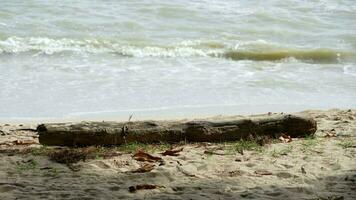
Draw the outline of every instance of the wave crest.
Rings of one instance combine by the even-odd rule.
[[[209,43],[184,41],[184,42],[171,46],[163,46],[155,45],[157,46],[143,45],[127,45],[109,41],[89,40],[58,39],[42,38],[27,38],[11,37],[0,42],[0,53],[10,53],[33,52],[48,54],[51,54],[63,52],[92,53],[116,53],[120,55],[138,57],[152,56],[155,57],[172,57],[203,56],[208,56],[219,52],[219,48],[224,46],[214,43]]]
[[[4,40],[0,41],[0,53],[7,53],[12,54],[16,53],[31,52],[46,54],[52,54],[64,52],[87,53],[91,54],[104,53],[114,53],[122,56],[137,57],[211,57],[235,60],[272,61],[277,61],[289,58],[294,58],[301,61],[323,63],[336,63],[345,58],[351,58],[353,54],[336,50],[328,49],[298,50],[294,49],[286,49],[276,50],[275,45],[270,51],[266,46],[266,41],[259,48],[257,44],[251,43],[252,49],[246,48],[239,49],[239,45],[235,45],[230,47],[222,43],[214,42],[190,41],[184,41],[180,43],[169,46],[140,44],[122,44],[110,41],[94,40],[57,39],[43,38],[29,38],[11,37]]]
[[[258,52],[248,51],[230,51],[223,54],[224,57],[229,59],[236,60],[243,60],[266,61],[274,61],[281,60],[289,58],[294,58],[298,60],[304,61],[308,61],[320,63],[335,63],[339,62],[347,57],[349,58],[348,53],[327,49],[316,49],[314,50],[283,50]]]

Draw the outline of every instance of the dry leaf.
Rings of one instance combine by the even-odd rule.
[[[142,185],[131,186],[129,187],[129,191],[132,192],[136,192],[138,190],[144,190],[151,189],[164,188],[164,186],[153,185],[149,184],[140,184]]]
[[[211,151],[206,150],[205,149],[204,154],[213,155],[227,155],[224,153],[222,153]]]
[[[329,132],[323,137],[336,137],[336,133],[334,132]]]
[[[134,159],[138,161],[142,161],[155,162],[161,160],[162,160],[162,158],[153,156],[149,154],[142,151],[143,150],[138,150],[133,156]]]
[[[270,172],[266,170],[258,170],[254,172],[256,173],[254,174],[261,175],[272,175],[272,172]]]
[[[183,150],[183,146],[182,148],[176,149],[175,150],[173,149],[164,151],[166,152],[160,153],[164,156],[177,156],[180,154],[177,154]]]
[[[243,172],[239,170],[235,170],[233,171],[229,171],[228,173],[230,177],[234,177],[239,176],[243,174]]]
[[[288,143],[292,141],[292,138],[289,136],[285,134],[282,134],[279,138],[279,140],[283,142],[284,143]]]
[[[141,167],[131,172],[134,173],[143,173],[152,171],[154,169],[154,165],[152,164],[146,163],[148,164],[145,164]]]

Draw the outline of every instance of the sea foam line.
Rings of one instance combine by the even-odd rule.
[[[134,57],[213,57],[234,60],[273,61],[277,61],[289,58],[294,58],[301,61],[321,63],[335,63],[355,57],[355,53],[352,53],[339,50],[329,49],[303,49],[279,48],[272,43],[269,48],[269,42],[259,40],[250,42],[241,42],[241,44],[236,44],[228,45],[216,42],[190,41],[185,41],[168,46],[158,45],[134,44],[122,44],[110,41],[103,41],[94,39],[90,40],[58,39],[54,39],[38,37],[23,38],[17,37],[10,37],[5,40],[0,41],[0,53],[16,54],[26,52],[34,52],[37,54],[52,54],[64,52],[71,52],[85,54],[111,53],[123,56]]]

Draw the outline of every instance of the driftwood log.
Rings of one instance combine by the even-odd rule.
[[[292,115],[276,115],[270,116],[266,115],[257,117],[233,119],[233,118],[216,120],[172,121],[147,121],[125,122],[91,122],[69,123],[56,123],[42,124],[37,127],[40,143],[45,145],[68,146],[108,145],[117,145],[134,142],[145,143],[155,143],[164,142],[173,143],[182,141],[195,142],[210,142],[233,141],[243,139],[249,139],[262,136],[263,137],[277,138],[284,134],[294,137],[303,137],[309,135],[313,135],[317,129],[315,120],[307,117]]]

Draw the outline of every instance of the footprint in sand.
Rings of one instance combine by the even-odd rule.
[[[283,178],[287,179],[288,178],[292,178],[293,176],[293,175],[287,172],[280,172],[275,175],[279,178]]]
[[[98,161],[94,163],[96,164],[95,165],[100,168],[103,169],[109,169],[110,167],[111,166],[102,161]]]
[[[254,167],[256,165],[252,163],[247,163],[246,166],[249,167]]]
[[[4,186],[0,186],[0,193],[11,192],[11,191],[16,190],[16,186],[10,185],[2,185]]]

